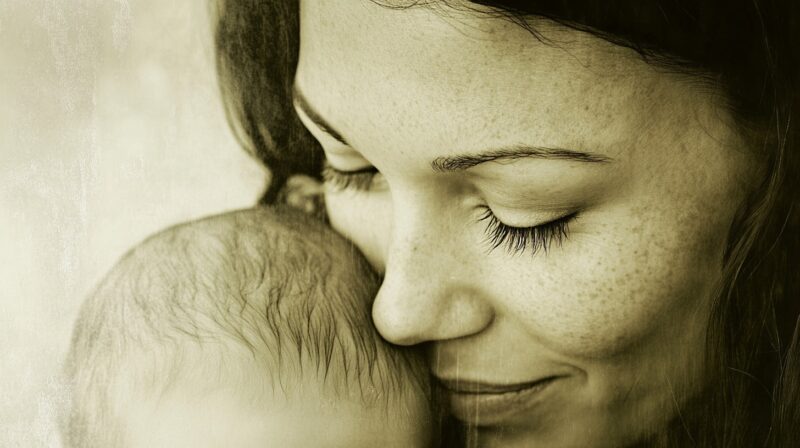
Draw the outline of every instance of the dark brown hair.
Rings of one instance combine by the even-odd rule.
[[[711,389],[690,406],[668,437],[671,446],[800,447],[800,344],[798,340],[800,303],[800,218],[797,208],[800,193],[797,116],[800,111],[800,3],[795,0],[674,0],[594,2],[585,0],[523,1],[479,1],[453,2],[447,6],[502,17],[526,28],[541,40],[530,18],[547,19],[637,51],[649,63],[691,75],[721,92],[743,136],[764,162],[765,169],[731,224],[725,256],[725,283],[716,296],[708,333],[708,353],[711,370]],[[292,109],[291,89],[298,56],[298,0],[218,0],[216,38],[219,75],[231,122],[245,147],[260,158],[275,176],[263,200],[272,202],[286,177],[296,172],[318,178],[323,158],[321,148],[299,122]],[[375,2],[393,7],[424,7],[437,1]]]

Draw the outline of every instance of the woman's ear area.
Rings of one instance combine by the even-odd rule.
[[[289,177],[278,194],[277,202],[284,204],[308,214],[320,217],[325,217],[324,192],[324,187],[322,182],[309,176],[297,174]]]

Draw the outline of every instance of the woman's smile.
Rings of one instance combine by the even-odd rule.
[[[552,394],[557,382],[561,381],[565,377],[552,376],[525,383],[504,384],[470,381],[465,379],[445,380],[439,379],[440,386],[444,388],[451,412],[459,420],[477,426],[507,425],[511,422],[520,420],[520,415],[529,415],[532,409],[542,405]]]

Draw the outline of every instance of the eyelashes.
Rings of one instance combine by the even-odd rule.
[[[323,164],[322,175],[323,181],[337,191],[347,190],[350,189],[360,191],[369,191],[373,184],[374,179],[379,172],[376,168],[372,166],[353,171],[342,171],[333,167],[327,161]]]
[[[569,236],[569,224],[577,217],[578,211],[568,214],[549,222],[529,227],[514,227],[506,225],[499,220],[488,206],[480,206],[484,210],[477,220],[486,224],[485,233],[490,252],[504,245],[508,254],[516,254],[528,251],[533,255],[541,251],[547,252],[554,246],[560,247]],[[350,190],[362,192],[367,192],[373,189],[376,176],[381,173],[373,166],[353,171],[342,171],[335,168],[325,162],[322,172],[323,181],[336,191]]]
[[[530,227],[514,227],[503,224],[494,214],[489,207],[483,205],[484,211],[479,217],[478,222],[486,222],[487,243],[490,247],[490,252],[504,245],[508,253],[515,254],[529,250],[532,255],[540,251],[548,252],[554,245],[561,246],[564,240],[568,239],[569,233],[569,224],[577,215],[577,211],[546,223]]]

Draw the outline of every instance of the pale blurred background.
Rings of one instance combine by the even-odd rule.
[[[215,78],[208,2],[204,0],[0,0],[0,447],[59,447],[52,415],[64,395],[56,380],[80,301],[103,274],[123,252],[149,234],[167,225],[208,214],[253,204],[264,186],[266,174],[262,168],[238,147],[225,122]]]

